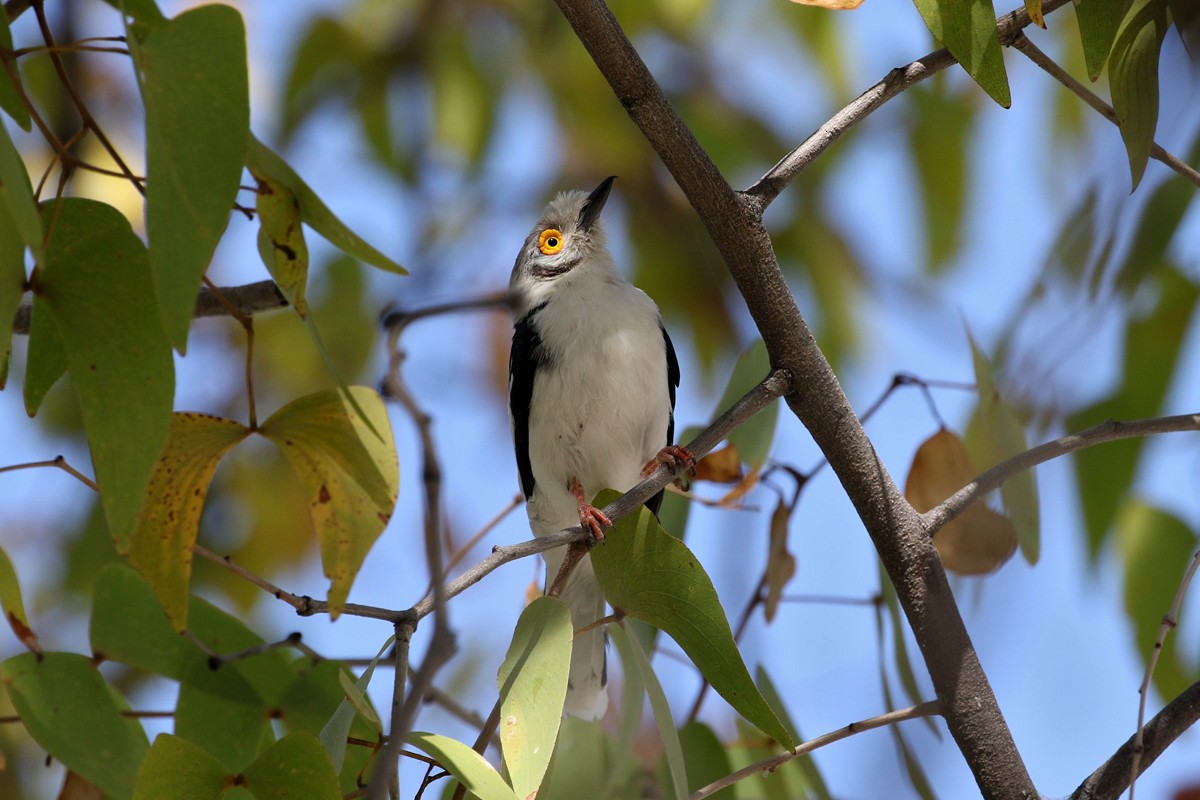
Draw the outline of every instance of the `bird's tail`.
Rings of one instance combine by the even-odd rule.
[[[604,715],[608,704],[606,656],[605,650],[606,638],[603,625],[574,637],[564,713],[589,720],[598,719]],[[559,597],[570,610],[573,627],[578,631],[606,615],[606,607],[604,595],[595,577],[589,556],[585,556],[572,573]],[[553,581],[567,549],[561,548],[546,553],[548,583]]]

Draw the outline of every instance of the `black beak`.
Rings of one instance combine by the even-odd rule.
[[[588,232],[600,213],[607,199],[616,176],[610,176],[601,182],[597,188],[593,190],[586,200],[580,213],[579,226],[582,231]]]

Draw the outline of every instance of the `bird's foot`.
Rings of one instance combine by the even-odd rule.
[[[650,459],[642,469],[642,477],[648,477],[657,469],[660,464],[665,464],[674,469],[682,467],[689,472],[695,471],[695,457],[688,449],[675,445],[667,445],[658,452],[654,458]]]
[[[594,538],[599,541],[604,539],[603,528],[612,527],[613,523],[606,515],[587,502],[582,485],[577,478],[572,478],[568,488],[575,497],[579,507],[578,512],[581,525],[586,529],[590,530]]]

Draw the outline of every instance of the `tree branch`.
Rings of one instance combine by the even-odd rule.
[[[864,524],[896,589],[943,707],[947,725],[985,797],[1003,799],[1036,797],[1036,792],[967,633],[940,562],[918,513],[906,502],[874,450],[822,352],[818,348],[779,267],[770,239],[761,221],[758,202],[734,192],[676,112],[602,0],[557,0],[559,6],[618,98],[691,203],[725,261],[766,344],[773,368],[787,370],[796,390],[785,398],[825,455]]]
[[[194,312],[194,318],[202,318],[220,316],[236,316],[233,312],[248,317],[264,312],[286,307],[288,304],[273,281],[265,280],[254,283],[230,287],[221,287],[215,292],[206,287],[199,290]],[[25,303],[18,308],[13,327],[13,333],[17,335],[28,335],[31,315],[31,304]],[[220,295],[228,302],[228,306],[221,303]]]
[[[1189,414],[1125,422],[1110,420],[1078,433],[1067,435],[1035,447],[992,467],[938,505],[921,515],[930,536],[960,514],[975,500],[998,487],[1014,475],[1040,464],[1071,452],[1102,443],[1165,433],[1200,430],[1200,414]]]
[[[760,215],[785,187],[848,131],[860,123],[885,103],[912,86],[958,62],[944,47],[891,72],[881,80],[822,124],[811,136],[777,163],[752,186],[743,193]],[[996,22],[1001,44],[1019,46],[1018,41],[1024,38],[1022,30],[1032,22],[1025,9],[1020,8],[1001,17]],[[1043,0],[1043,13],[1048,14],[1066,4],[1069,0]]]
[[[790,760],[832,743],[866,731],[907,720],[940,714],[940,702],[930,701],[918,705],[893,711],[853,723],[803,743],[794,749],[745,767],[706,786],[689,795],[688,800],[702,800],[745,779],[767,772],[772,772]]]
[[[1164,707],[1142,730],[1143,745],[1140,757],[1139,774],[1149,767],[1171,744],[1200,719],[1200,681],[1192,685]],[[1111,757],[1085,780],[1070,796],[1069,800],[1117,800],[1129,785],[1136,745],[1136,734],[1128,739]]]

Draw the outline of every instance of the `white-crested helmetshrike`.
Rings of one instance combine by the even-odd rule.
[[[590,195],[580,191],[562,193],[548,205],[525,241],[512,271],[509,300],[516,320],[510,358],[510,408],[517,463],[532,533],[542,536],[581,524],[599,540],[611,522],[589,502],[600,489],[629,490],[661,461],[691,465],[690,453],[672,445],[676,388],[680,379],[678,361],[655,302],[621,276],[608,249],[599,217],[615,178],[607,178]],[[593,720],[607,709],[605,637],[599,627],[574,639],[565,712]],[[605,616],[605,599],[586,556],[561,588],[560,598],[568,607],[576,631]],[[563,547],[545,553],[548,592],[567,551]],[[657,514],[662,492],[645,504]]]

